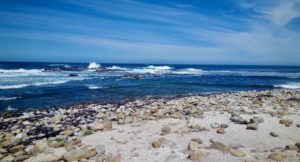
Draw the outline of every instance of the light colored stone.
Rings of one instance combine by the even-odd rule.
[[[104,119],[103,123],[104,127],[104,130],[111,130],[112,128],[112,121],[111,121],[108,119]]]
[[[222,134],[223,134],[225,133],[225,129],[221,127],[222,128],[218,128],[217,131],[217,133]]]
[[[14,161],[14,157],[11,155],[9,155],[1,159],[1,162],[13,162]]]
[[[194,141],[190,141],[188,145],[188,150],[191,150],[189,151],[194,150],[198,148],[198,143]]]
[[[283,154],[279,153],[273,153],[269,155],[268,158],[273,160],[276,161],[280,161],[284,160],[285,156]]]
[[[95,148],[96,151],[98,155],[101,155],[105,153],[105,146],[103,145],[97,145]]]
[[[210,147],[214,149],[219,150],[223,152],[229,152],[230,150],[230,148],[224,144],[220,142],[215,142],[213,143],[212,143]]]
[[[192,138],[191,141],[194,141],[198,143],[198,144],[202,144],[204,142],[199,138]]]
[[[190,151],[188,157],[189,159],[195,161],[199,161],[203,159],[204,155],[205,154],[200,151],[197,151],[193,150],[195,151]]]
[[[164,135],[172,133],[171,132],[171,128],[166,126],[161,129],[161,134],[159,135]]]
[[[36,141],[34,148],[34,151],[40,153],[41,153],[47,150],[49,146],[48,145],[47,139],[41,139],[43,140]]]
[[[284,118],[286,119],[280,119],[279,123],[282,124],[289,125],[293,124],[293,120],[289,118]]]
[[[246,125],[246,129],[251,130],[257,130],[258,128],[258,123],[251,123]]]
[[[24,146],[22,145],[17,145],[9,149],[9,152],[12,153],[16,153],[23,150]]]
[[[152,141],[152,146],[155,148],[159,148],[163,145],[162,144],[165,140],[165,138],[160,138],[156,139],[153,143]]]
[[[242,151],[241,151],[237,149],[231,149],[230,152],[231,155],[238,157],[245,157],[247,154]]]
[[[78,148],[65,153],[64,155],[63,153],[63,159],[69,162],[79,160],[82,158],[86,158],[89,159],[89,158],[94,156],[96,155],[96,151],[92,149],[90,149],[86,147],[81,147],[83,148]]]
[[[37,156],[33,156],[23,162],[56,162],[61,158],[59,157],[58,156],[54,154],[50,154],[41,153],[39,154],[35,155]]]

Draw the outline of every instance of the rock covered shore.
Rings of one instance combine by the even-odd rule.
[[[95,104],[71,106],[65,109],[53,109],[11,114],[2,114],[0,121],[0,161],[25,161],[29,162],[56,161],[93,161],[97,162],[142,161],[231,161],[257,162],[274,161],[300,161],[300,91],[294,90],[277,89],[268,91],[255,91],[192,96],[131,101],[124,104],[109,104],[99,105]]]

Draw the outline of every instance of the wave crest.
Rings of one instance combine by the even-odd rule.
[[[295,82],[291,82],[291,83],[276,85],[273,86],[276,87],[283,88],[292,89],[300,89],[300,83]]]

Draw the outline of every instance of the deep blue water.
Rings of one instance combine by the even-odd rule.
[[[284,66],[245,66],[211,65],[162,65],[130,64],[101,64],[101,66],[114,71],[97,72],[92,69],[87,69],[89,63],[10,63],[0,62],[0,111],[5,111],[14,109],[23,110],[42,108],[48,108],[69,105],[78,103],[95,102],[100,103],[115,102],[142,97],[152,97],[182,95],[197,94],[251,90],[261,90],[279,88],[291,88],[295,89],[300,88],[300,67]],[[70,77],[69,74],[76,74],[79,76]]]

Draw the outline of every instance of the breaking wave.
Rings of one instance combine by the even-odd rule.
[[[129,69],[127,68],[123,68],[119,66],[111,66],[113,67],[109,67],[106,69],[113,70],[121,70],[124,71]]]
[[[187,75],[191,74],[189,75],[199,75],[203,74],[204,71],[200,69],[189,68],[187,69],[183,69],[171,72],[173,73],[171,74],[176,74]]]
[[[88,66],[87,68],[91,70],[96,69],[102,68],[101,67],[101,65],[96,63],[97,62],[91,62]]]
[[[47,75],[43,73],[43,70],[45,69],[26,69],[20,68],[22,69],[16,69],[10,70],[4,69],[0,69],[0,77],[13,77],[26,76],[30,76],[45,75]]]
[[[0,97],[0,101],[5,101],[14,100],[22,97]]]
[[[22,84],[6,85],[2,85],[0,86],[0,90],[13,89],[18,89],[27,87],[32,86],[41,86],[46,85],[61,84],[69,82],[70,81],[83,80],[86,78],[77,78],[75,79],[71,79],[63,80],[53,81],[49,82],[51,81],[45,82],[39,82],[28,84]]]
[[[96,89],[100,89],[104,87],[100,86],[92,85],[87,85],[88,89],[92,90]]]
[[[294,82],[290,83],[277,85],[274,85],[274,87],[284,88],[291,89],[300,89],[300,83]]]

